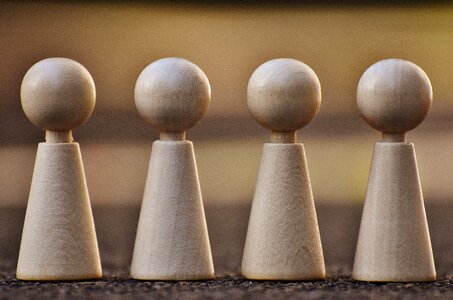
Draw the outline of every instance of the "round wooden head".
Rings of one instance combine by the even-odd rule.
[[[95,105],[95,86],[92,78],[88,71],[79,63],[73,60],[65,58],[49,58],[38,62],[29,69],[22,82],[21,89],[21,102],[23,110],[32,123],[46,130],[55,131],[68,131],[80,125],[90,117]]]
[[[403,134],[419,125],[425,118],[432,104],[432,88],[429,79],[423,70],[419,67],[411,62],[399,59],[387,59],[378,62],[369,67],[362,76],[358,84],[357,95],[357,101],[358,107],[364,119],[369,125],[385,134]]]
[[[135,88],[135,105],[141,116],[154,127],[165,133],[183,133],[197,123],[203,116],[210,105],[211,93],[210,87],[208,79],[202,70],[194,64],[184,59],[178,58],[165,58],[156,61],[147,66],[142,72],[138,78]]]
[[[247,101],[249,110],[253,117],[264,127],[275,132],[293,132],[307,125],[315,116],[319,110],[321,102],[321,90],[320,83],[316,74],[310,67],[303,63],[294,59],[281,58],[283,59],[274,59],[266,62],[257,68],[251,77],[248,84]]]

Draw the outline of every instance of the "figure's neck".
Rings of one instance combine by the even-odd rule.
[[[62,131],[56,131],[46,130],[46,134],[45,138],[47,143],[69,143],[73,142],[72,130]]]
[[[406,133],[384,133],[383,131],[382,136],[382,141],[385,142],[406,142]]]
[[[160,140],[165,141],[184,141],[186,137],[186,133],[184,132],[160,132]]]
[[[271,143],[295,143],[297,139],[297,136],[296,131],[285,132],[281,132],[273,131],[271,134]]]

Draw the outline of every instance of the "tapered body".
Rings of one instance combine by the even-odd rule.
[[[280,144],[276,143],[265,143],[264,147],[249,223],[242,264],[242,273],[246,278],[264,280],[315,280],[325,278],[325,267],[316,213],[303,144],[297,143]]]
[[[73,280],[99,278],[102,276],[101,266],[95,230],[82,160],[78,143],[40,143],[38,148],[24,225],[17,269],[17,278],[25,280]]]
[[[188,280],[209,279],[214,277],[214,270],[205,217],[192,141],[155,141],[153,145],[136,238],[131,269],[131,276],[136,279],[153,280]]]
[[[353,273],[353,279],[368,281],[392,281],[399,282],[422,281],[431,281],[436,279],[436,274],[429,232],[424,205],[414,147],[413,143],[399,142],[378,142],[375,146],[362,218],[355,259]]]

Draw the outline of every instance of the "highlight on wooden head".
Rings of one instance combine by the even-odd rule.
[[[182,58],[164,58],[156,61],[147,66],[138,77],[135,88],[135,105],[141,116],[154,127],[161,131],[161,136],[166,140],[173,140],[184,139],[184,132],[195,125],[203,116],[206,112],[210,104],[211,96],[211,91],[208,79],[202,70],[194,64]]]
[[[63,132],[66,137],[70,135],[69,131],[85,122],[90,116],[94,109],[96,95],[94,82],[91,76],[84,66],[73,60],[66,58],[49,58],[40,61],[31,67],[24,77],[21,87],[21,102],[23,110],[32,123],[48,131]]]
[[[425,72],[418,66],[411,62],[400,59],[387,59],[378,62],[369,67],[362,76],[358,84],[357,93],[357,104],[360,112],[365,120],[369,125],[383,133],[383,140],[390,141],[404,141],[404,136],[406,132],[418,126],[425,118],[431,106],[433,94],[431,84],[429,79]]]
[[[317,76],[311,68],[302,62],[294,59],[284,58],[269,60],[258,67],[252,75],[248,83],[247,100],[248,107],[251,114],[263,127],[273,131],[272,138],[273,142],[280,142],[287,143],[295,142],[295,131],[307,125],[316,115],[319,110],[321,103],[321,87]]]

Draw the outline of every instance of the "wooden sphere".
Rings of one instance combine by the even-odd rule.
[[[319,110],[321,102],[321,90],[320,83],[316,74],[310,67],[303,63],[294,59],[281,58],[283,59],[274,59],[266,62],[257,68],[251,77],[248,84],[247,99],[248,108],[253,117],[264,127],[276,132],[289,132],[298,130],[309,123],[315,116]]]
[[[137,109],[143,118],[153,126],[163,132],[183,132],[195,125],[203,116],[207,110],[210,104],[211,92],[208,79],[202,70],[194,64],[182,58],[165,58],[156,61],[147,66],[138,77],[135,88],[135,104]]]
[[[31,67],[25,75],[21,87],[21,102],[23,110],[32,123],[44,129],[54,131],[65,131],[70,130],[80,125],[90,117],[95,105],[95,87],[93,79],[87,70],[79,63],[73,60],[65,58],[50,58],[40,61]]]
[[[432,87],[429,79],[423,70],[419,67],[411,62],[399,59],[387,59],[378,62],[369,67],[362,76],[359,82],[357,92],[357,101],[358,107],[363,117],[368,124],[381,132],[402,134],[418,126],[425,118],[432,104]]]

